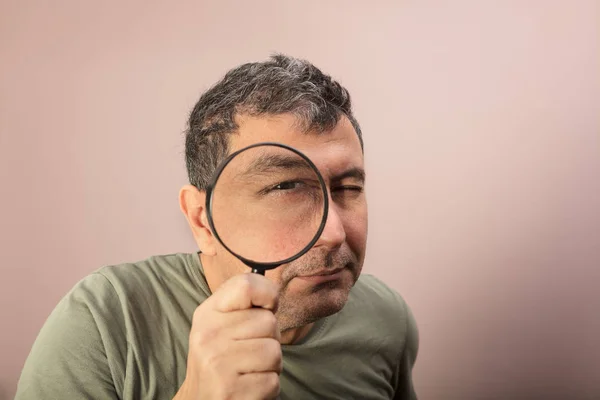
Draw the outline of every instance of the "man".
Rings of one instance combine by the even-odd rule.
[[[201,96],[190,115],[186,141],[186,163],[191,184],[180,189],[179,203],[201,252],[152,257],[144,261],[102,268],[79,282],[56,307],[37,338],[22,373],[16,399],[275,399],[416,399],[411,378],[417,352],[418,336],[414,318],[400,295],[375,278],[361,273],[365,253],[367,232],[367,210],[361,130],[352,113],[350,97],[346,89],[306,61],[276,54],[267,62],[244,64],[228,72],[223,79]],[[260,275],[248,273],[250,269],[222,247],[209,227],[205,205],[206,187],[218,164],[229,154],[248,145],[267,141],[284,143],[301,151],[313,161],[326,181],[330,201],[326,225],[314,247],[299,259]]]

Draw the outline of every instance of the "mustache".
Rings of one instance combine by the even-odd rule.
[[[348,247],[341,247],[331,251],[323,248],[310,251],[287,266],[282,275],[283,280],[287,281],[299,275],[309,275],[324,269],[333,269],[346,267],[354,271],[358,268],[358,261],[356,256]]]

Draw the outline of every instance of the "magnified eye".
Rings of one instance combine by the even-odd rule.
[[[273,187],[273,190],[290,190],[295,189],[299,187],[303,184],[303,182],[297,181],[287,181],[278,184]]]
[[[309,251],[321,233],[326,221],[329,201],[328,190],[324,180],[317,169],[307,157],[295,149],[288,149],[283,145],[267,143],[260,143],[241,150],[224,160],[224,164],[213,179],[214,183],[207,201],[208,214],[212,219],[212,228],[218,241],[231,253],[255,272],[264,274],[265,270],[274,268]]]

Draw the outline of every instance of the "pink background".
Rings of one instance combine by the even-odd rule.
[[[600,399],[600,5],[598,1],[283,1],[107,2],[2,0],[0,7],[0,171],[2,190],[0,213],[1,276],[0,285],[0,398],[11,398],[26,354],[50,310],[77,280],[103,265],[140,259],[153,254],[196,250],[177,202],[177,191],[186,181],[182,150],[184,122],[198,95],[230,68],[244,61],[263,60],[274,50],[310,59],[350,88],[364,133],[369,180],[370,232],[366,269],[400,290],[415,312],[421,332],[421,346],[414,380],[421,399]]]

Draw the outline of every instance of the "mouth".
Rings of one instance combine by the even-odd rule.
[[[300,279],[304,281],[316,284],[324,282],[336,280],[341,278],[346,268],[337,268],[335,269],[329,269],[317,271],[308,275],[297,276],[296,278]]]

